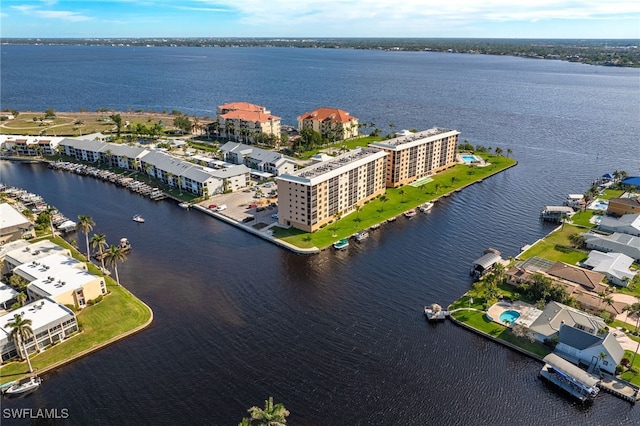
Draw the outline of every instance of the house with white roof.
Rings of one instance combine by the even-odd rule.
[[[64,138],[63,137],[41,136],[6,135],[0,135],[0,148],[3,150],[9,151],[19,155],[29,156],[46,155],[53,155],[57,150],[60,143]]]
[[[11,287],[3,283],[0,283],[0,305],[3,310],[7,310],[10,306],[16,299],[18,292]]]
[[[28,353],[33,353],[55,343],[62,341],[70,335],[78,331],[78,324],[74,313],[69,308],[46,298],[34,302],[0,316],[0,352],[2,364],[19,355],[18,354],[15,344],[10,338],[11,328],[5,325],[13,321],[16,313],[24,319],[32,321],[30,326],[35,336],[24,342]]]
[[[35,237],[35,233],[34,224],[11,205],[7,203],[0,203],[0,245],[25,238],[25,237],[30,238]]]
[[[594,335],[578,328],[562,323],[558,335],[558,342],[554,350],[554,352],[563,358],[575,364],[588,366],[588,371],[596,371],[599,369],[614,375],[616,367],[620,362],[624,355],[624,350],[613,334],[609,332]]]
[[[614,233],[615,232],[622,233],[638,237],[640,237],[640,213],[638,214],[627,214],[619,217],[603,216],[597,228],[602,231]]]
[[[626,287],[632,281],[636,274],[630,268],[634,261],[631,257],[621,253],[615,253],[611,252],[607,253],[593,250],[591,250],[586,261],[582,262],[582,266],[604,274],[609,282],[619,286]]]
[[[22,249],[25,247],[30,246],[29,242],[25,240],[18,240],[0,245],[0,275],[6,275],[9,271],[6,264],[5,260],[6,254],[14,250]]]
[[[85,264],[70,257],[58,254],[53,254],[36,261],[20,265],[14,269],[14,273],[22,277],[29,282],[27,286],[27,294],[30,300],[37,300],[43,298],[49,298],[61,304],[74,306],[78,309],[83,308],[89,301],[107,293],[106,285],[103,277],[97,276],[88,272]]]
[[[297,164],[295,160],[280,153],[262,149],[239,143],[231,142],[226,142],[220,149],[224,156],[225,161],[237,164],[243,164],[252,169],[262,172],[270,173],[276,176],[284,174],[289,174],[297,170]]]
[[[640,237],[636,237],[631,235],[615,232],[610,235],[603,235],[590,232],[581,234],[584,238],[586,247],[589,249],[596,250],[603,252],[611,252],[622,253],[632,258],[636,261],[640,261]]]
[[[7,269],[7,272],[11,272],[18,266],[28,263],[37,262],[41,259],[54,254],[62,254],[71,257],[71,253],[69,249],[64,248],[48,240],[43,240],[14,250],[8,251],[4,256],[5,265]]]
[[[592,335],[597,336],[606,328],[606,323],[602,318],[589,314],[585,312],[551,300],[545,307],[540,315],[534,320],[529,328],[536,333],[536,340],[540,342],[551,339],[558,334],[562,325],[568,325]]]

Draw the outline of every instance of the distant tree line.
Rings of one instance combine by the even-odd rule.
[[[640,66],[640,39],[616,40],[592,39],[588,40],[554,39],[487,39],[439,38],[435,39],[423,38],[309,38],[305,39],[237,38],[141,38],[91,39],[37,39],[9,38],[2,41],[8,44],[90,45],[108,45],[119,44],[133,46],[142,46],[227,47],[272,47],[368,49],[400,51],[420,51],[519,56],[531,58],[563,60],[597,65],[635,67]]]

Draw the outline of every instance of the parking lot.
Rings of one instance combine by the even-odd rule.
[[[237,221],[253,227],[259,229],[277,222],[277,219],[272,216],[278,213],[277,205],[277,195],[269,195],[272,190],[275,194],[276,184],[267,184],[252,186],[252,188],[257,188],[265,195],[259,198],[257,197],[258,191],[254,189],[247,189],[214,196],[198,204],[206,208],[210,208],[214,210],[220,206],[225,206],[227,207],[217,212]]]

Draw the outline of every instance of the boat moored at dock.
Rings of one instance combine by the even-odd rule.
[[[33,376],[22,379],[8,387],[4,391],[5,394],[10,396],[24,394],[36,390],[40,385],[42,381],[38,376]]]
[[[404,216],[408,218],[414,217],[417,213],[416,209],[411,209],[405,212],[404,211]]]
[[[343,238],[333,244],[333,247],[337,250],[341,250],[346,249],[349,245],[348,239],[347,238]]]
[[[359,242],[364,240],[368,238],[369,237],[369,233],[366,231],[362,231],[355,234],[355,240]]]
[[[450,315],[449,311],[443,309],[440,305],[434,303],[424,307],[424,313],[429,321],[442,321],[446,319]]]

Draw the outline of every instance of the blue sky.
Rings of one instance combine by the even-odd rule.
[[[375,0],[316,0],[300,1],[278,0],[29,0],[0,0],[0,37],[61,37],[97,38],[122,37],[466,37],[489,38],[640,38],[640,0]]]

